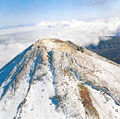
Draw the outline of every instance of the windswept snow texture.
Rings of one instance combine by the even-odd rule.
[[[54,119],[120,119],[120,66],[86,49],[76,45],[74,43],[65,41],[61,41],[57,39],[41,39],[18,55],[0,70],[0,119]]]
[[[0,29],[0,68],[1,68],[9,61],[19,53],[30,45],[34,43],[37,40],[35,39],[46,38],[50,38],[48,37],[55,38],[59,38],[65,41],[69,40],[70,41],[82,46],[87,46],[90,44],[92,44],[97,45],[101,39],[107,40],[108,38],[109,40],[109,36],[114,36],[118,35],[119,32],[120,34],[120,17],[113,17],[115,18],[111,18],[88,20],[76,20],[78,19],[67,20],[47,21],[40,21],[39,23],[33,24],[29,24],[21,26],[22,25],[18,26],[20,25],[14,27],[4,28]],[[95,0],[98,1],[104,1],[102,0]]]

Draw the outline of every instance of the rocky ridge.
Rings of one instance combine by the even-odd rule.
[[[0,70],[0,119],[30,119],[34,118],[43,119],[120,119],[120,66],[117,64],[90,51],[82,47],[78,46],[73,43],[69,41],[62,41],[58,39],[41,39],[32,45],[17,56],[5,66]]]

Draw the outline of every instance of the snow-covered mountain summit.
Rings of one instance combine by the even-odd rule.
[[[57,39],[41,39],[32,45],[17,56],[0,70],[0,119],[62,119],[120,119],[120,66],[84,48],[80,47],[69,41],[61,41]]]

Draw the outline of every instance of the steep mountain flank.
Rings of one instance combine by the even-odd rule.
[[[89,44],[91,45],[87,46],[88,49],[93,51],[94,52],[95,52],[100,55],[109,59],[119,64],[120,64],[120,36],[113,36],[115,37],[111,36],[109,40],[100,40],[100,41],[96,47],[94,44]]]
[[[54,119],[120,119],[120,67],[119,65],[100,56],[82,47],[78,46],[73,43],[69,41],[63,41],[56,39],[41,39],[32,45],[17,56],[0,70],[0,119]]]

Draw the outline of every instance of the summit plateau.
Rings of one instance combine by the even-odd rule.
[[[120,119],[120,65],[115,63],[92,52],[69,41],[62,41],[58,39],[41,39],[32,45],[19,54],[1,69],[0,70],[0,119]]]

